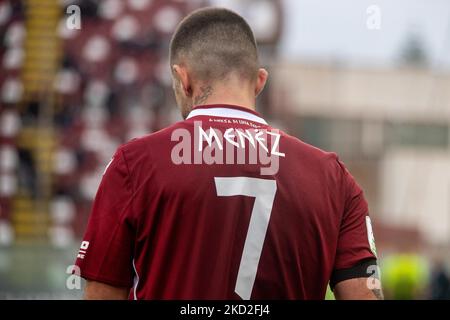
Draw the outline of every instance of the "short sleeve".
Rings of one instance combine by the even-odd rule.
[[[376,252],[375,245],[369,213],[368,205],[363,192],[352,176],[341,162],[338,163],[341,169],[345,200],[344,211],[341,222],[334,267],[334,270],[341,269],[350,268],[366,259],[376,259]]]
[[[135,232],[131,215],[132,190],[126,162],[122,151],[119,148],[106,169],[96,195],[86,231],[75,263],[79,268],[82,278],[121,287],[132,287],[133,271],[132,263]]]

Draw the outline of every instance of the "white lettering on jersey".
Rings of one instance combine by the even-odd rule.
[[[267,134],[271,135],[275,137],[275,140],[273,144],[271,153],[278,156],[285,157],[285,153],[281,153],[278,151],[277,151],[279,148],[279,144],[281,136],[280,134],[276,134],[270,131],[267,131]]]
[[[203,137],[205,138],[208,143],[208,144],[210,147],[213,143],[213,139],[214,137],[214,141],[218,144],[219,149],[221,150],[224,148],[223,147],[217,134],[215,130],[211,128],[208,130],[207,130],[209,133],[209,135],[204,131],[202,127],[199,127],[199,136],[198,147],[199,147],[198,151],[202,151],[203,147]]]
[[[281,153],[278,151],[281,134],[272,131],[255,129],[248,129],[244,130],[232,128],[228,128],[225,132],[223,136],[227,143],[239,148],[245,148],[245,140],[249,141],[253,148],[256,148],[255,141],[259,143],[257,144],[267,152],[274,155],[285,157],[285,153]],[[224,150],[223,141],[219,137],[218,130],[211,127],[205,131],[200,125],[198,128],[199,135],[198,136],[198,151],[203,151],[203,142],[206,141],[210,147],[215,142],[220,150]],[[269,135],[275,137],[270,153],[264,135]],[[239,142],[235,142],[235,137],[239,137]]]
[[[194,137],[191,137],[191,133],[182,127],[174,130],[171,135],[171,141],[179,142],[172,148],[171,155],[172,162],[177,165],[186,164],[261,164],[262,166],[260,170],[262,175],[272,175],[277,173],[279,168],[279,157],[286,157],[285,153],[280,152],[280,148],[281,134],[275,129],[270,130],[258,128],[247,129],[235,128],[231,127],[226,129],[223,135],[221,130],[211,127],[203,129],[201,121],[194,121]],[[235,124],[230,120],[230,125]],[[248,149],[245,143],[248,141]],[[192,160],[191,152],[194,152]],[[194,143],[194,147],[192,150],[192,143]]]

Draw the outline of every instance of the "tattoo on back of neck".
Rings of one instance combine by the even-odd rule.
[[[207,85],[200,87],[201,94],[193,98],[194,105],[200,105],[202,104],[209,98],[213,91],[212,87],[210,85]]]

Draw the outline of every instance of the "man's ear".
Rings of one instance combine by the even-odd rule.
[[[176,77],[181,83],[184,94],[188,97],[192,97],[193,93],[192,87],[191,80],[187,71],[186,67],[179,65],[175,64],[172,68],[172,72],[174,73],[174,77]]]
[[[263,90],[265,86],[269,75],[267,71],[263,68],[261,68],[258,70],[258,74],[256,82],[255,91],[255,96],[257,97]]]

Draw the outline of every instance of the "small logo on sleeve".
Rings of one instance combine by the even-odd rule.
[[[85,259],[84,258],[87,252],[87,250],[89,246],[89,241],[83,241],[81,244],[80,249],[78,253],[77,258],[81,259]]]
[[[371,250],[374,255],[377,256],[375,241],[374,235],[372,227],[371,220],[369,216],[366,216],[366,226],[367,230],[368,240],[370,247]]]
[[[106,166],[103,172],[103,176],[104,175],[113,161],[114,159],[114,157],[112,158],[111,159]]]

